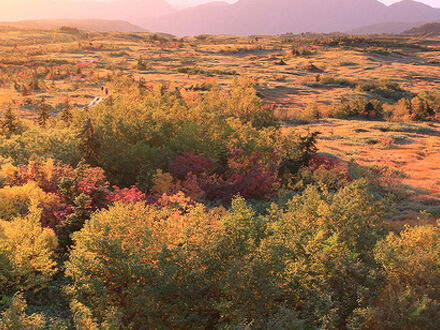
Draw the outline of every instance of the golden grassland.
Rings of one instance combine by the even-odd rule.
[[[353,37],[350,42],[338,40],[339,36],[297,36],[259,37],[204,36],[180,38],[157,34],[109,33],[81,33],[73,34],[57,32],[5,29],[0,30],[0,102],[6,104],[13,100],[18,106],[20,117],[32,120],[36,115],[38,103],[44,96],[55,114],[67,97],[74,106],[84,107],[96,96],[104,96],[101,87],[112,89],[109,76],[116,74],[131,75],[138,80],[143,79],[148,86],[166,82],[187,90],[203,90],[214,84],[225,86],[237,75],[254,79],[260,94],[267,104],[273,104],[278,117],[286,122],[286,129],[321,132],[318,141],[319,151],[331,154],[347,162],[353,160],[362,165],[387,167],[399,175],[391,174],[390,184],[403,185],[402,191],[407,197],[397,205],[397,210],[390,217],[398,223],[412,219],[429,222],[440,215],[440,125],[435,123],[391,123],[383,121],[324,119],[309,124],[300,124],[295,121],[307,106],[313,104],[325,115],[332,103],[345,96],[362,96],[388,103],[396,102],[383,95],[363,91],[355,86],[363,82],[395,82],[404,92],[415,93],[425,90],[440,90],[440,37],[382,36],[368,37]],[[32,77],[38,77],[39,89],[23,93],[22,86],[30,84]]]

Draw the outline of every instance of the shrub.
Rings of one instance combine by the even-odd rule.
[[[379,267],[374,258],[374,245],[384,236],[379,220],[381,207],[373,201],[363,182],[355,182],[335,194],[319,193],[317,188],[311,187],[288,203],[286,209],[274,205],[264,217],[259,215],[240,198],[233,200],[230,211],[219,209],[209,210],[180,196],[163,198],[155,205],[119,203],[107,210],[94,214],[82,230],[73,235],[75,243],[67,267],[67,274],[74,281],[67,291],[80,305],[81,315],[97,324],[104,322],[109,315],[120,315],[121,327],[146,328],[194,328],[239,327],[247,324],[260,329],[276,324],[294,324],[299,326],[341,328],[347,325],[355,310],[369,306],[376,297],[376,288],[380,286]],[[109,306],[114,308],[109,314]]]
[[[401,98],[396,104],[392,105],[386,105],[385,110],[386,115],[385,118],[392,121],[407,121],[410,119],[412,110],[412,106],[410,101],[406,98]]]
[[[77,112],[72,124],[74,131],[84,127],[84,123],[93,128],[87,136],[93,136],[93,143],[83,143],[91,140],[80,138],[81,145],[91,148],[82,148],[84,156],[94,165],[102,167],[111,181],[118,186],[129,186],[134,185],[151,188],[151,178],[158,169],[168,171],[169,160],[178,155],[189,153],[211,159],[217,166],[221,166],[223,155],[236,149],[242,149],[249,153],[274,154],[275,141],[280,138],[279,122],[275,117],[272,108],[264,106],[261,100],[256,94],[254,82],[242,79],[234,80],[229,91],[214,88],[204,95],[200,95],[200,102],[193,102],[183,97],[179,89],[163,86],[150,92],[140,93],[138,89],[132,88],[134,81],[128,79],[117,82],[114,97],[87,112]]]
[[[27,214],[31,205],[39,205],[48,200],[49,196],[44,191],[40,189],[36,183],[28,183],[22,186],[12,186],[14,187],[7,186],[0,189],[0,219],[7,220],[9,221],[18,216]]]
[[[201,264],[206,249],[212,245],[218,229],[218,218],[213,211],[206,211],[202,205],[191,206],[183,197],[162,200],[163,207],[153,206],[145,206],[142,202],[133,205],[117,204],[108,210],[95,214],[80,232],[74,235],[75,244],[67,266],[67,274],[75,281],[69,290],[73,298],[88,308],[99,323],[104,321],[108,312],[108,307],[112,306],[123,315],[121,321],[123,325],[137,328],[166,327],[175,328],[199,326],[205,324],[209,311],[205,295],[207,289],[206,282],[201,280],[201,273],[205,273],[207,282],[211,280]]]
[[[383,113],[383,109],[382,105],[379,100],[374,100],[370,101],[365,98],[355,97],[353,98],[342,98],[337,104],[333,104],[329,112],[329,116],[332,117],[341,119],[348,118],[356,116],[360,116],[368,118],[378,118],[382,117]]]
[[[424,120],[431,119],[435,114],[434,110],[426,100],[417,96],[411,100],[411,108],[412,112],[411,115],[411,119],[416,120]]]
[[[0,291],[7,294],[15,293],[18,290],[31,290],[35,291],[45,287],[56,271],[56,264],[54,260],[54,251],[57,246],[57,240],[54,232],[50,229],[42,229],[40,221],[41,212],[34,208],[27,217],[17,218],[10,222],[4,221],[0,222],[0,260],[1,264]]]
[[[43,315],[37,314],[27,315],[25,311],[27,306],[26,302],[21,294],[18,294],[13,297],[11,302],[7,310],[0,314],[0,329],[5,330],[19,329],[22,330],[33,330],[46,329],[46,323]]]
[[[434,92],[421,92],[411,99],[404,98],[400,99],[397,103],[386,107],[387,117],[390,120],[396,121],[421,120],[438,120],[440,115],[440,93]]]
[[[20,135],[12,135],[8,138],[0,137],[0,156],[9,157],[13,160],[14,164],[25,164],[32,160],[46,160],[50,158],[61,161],[67,164],[75,165],[80,161],[82,157],[79,151],[79,141],[74,131],[67,129],[47,129],[36,128],[26,131]]]
[[[339,160],[325,155],[314,155],[312,158],[309,166],[303,168],[299,171],[296,186],[298,188],[303,188],[310,184],[317,184],[325,186],[328,189],[336,191],[352,182],[354,180],[348,172],[348,168],[343,166]]]
[[[386,80],[379,80],[377,81],[373,81],[361,82],[355,87],[359,90],[365,92],[370,92],[385,98],[391,99],[397,101],[403,97],[407,96],[408,93],[401,88],[397,83],[393,83]]]
[[[309,104],[305,109],[294,114],[294,121],[296,122],[303,123],[307,123],[314,122],[321,118],[322,116],[318,108],[315,104]]]
[[[307,320],[308,327],[319,328],[344,328],[353,315],[354,311],[363,306],[368,306],[376,298],[376,288],[380,286],[379,267],[374,258],[375,243],[383,237],[383,230],[380,224],[381,208],[368,192],[365,182],[354,182],[333,195],[326,193],[320,194],[315,187],[309,186],[302,195],[296,197],[288,203],[285,211],[275,206],[267,217],[272,235],[266,239],[263,245],[267,255],[280,265],[278,286],[286,293],[284,304],[287,308],[297,309],[300,318]]]
[[[440,321],[440,293],[439,289],[440,277],[440,231],[438,227],[430,226],[406,227],[399,235],[392,233],[377,245],[375,252],[375,258],[382,266],[387,280],[382,292],[372,306],[360,311],[357,321],[359,325],[366,328],[398,329],[436,329]]]

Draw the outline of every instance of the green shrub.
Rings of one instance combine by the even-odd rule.
[[[309,327],[318,328],[344,328],[356,309],[362,306],[367,306],[375,299],[377,286],[380,286],[381,280],[378,276],[379,266],[374,259],[374,248],[377,241],[383,237],[383,230],[380,223],[381,208],[368,193],[365,182],[355,182],[333,195],[326,193],[320,194],[315,187],[309,186],[302,195],[296,197],[288,203],[286,211],[276,207],[271,210],[267,219],[270,223],[269,231],[274,233],[263,242],[265,254],[283,266],[276,277],[280,279],[279,287],[283,288],[286,308],[298,308],[300,319],[306,319]]]
[[[27,306],[26,302],[21,294],[18,294],[13,297],[11,302],[7,310],[0,314],[0,330],[31,330],[46,329],[46,323],[43,315],[37,314],[27,315],[25,311]]]
[[[372,81],[362,82],[358,83],[356,87],[359,91],[372,93],[388,99],[391,99],[396,101],[409,94],[405,91],[396,83],[389,82],[388,80],[379,80],[377,81]]]
[[[193,103],[187,101],[178,89],[164,86],[148,93],[139,93],[138,89],[131,88],[133,81],[128,79],[119,81],[115,89],[115,96],[108,99],[100,105],[88,111],[77,112],[72,124],[72,129],[80,133],[78,138],[84,158],[94,165],[102,167],[111,181],[122,186],[137,184],[148,187],[148,181],[158,168],[166,169],[168,159],[174,155],[186,152],[206,155],[218,163],[226,152],[238,149],[253,152],[273,153],[274,139],[280,137],[279,124],[273,113],[272,109],[266,108],[256,94],[254,86],[249,81],[238,80],[233,83],[229,92],[213,89],[203,96],[201,102]]]
[[[314,122],[320,119],[322,116],[318,108],[315,104],[309,104],[304,110],[296,112],[294,115],[294,121],[300,123],[309,123]]]
[[[178,197],[167,198],[161,202],[162,208],[143,204],[125,205],[120,204],[94,215],[81,231],[74,235],[75,243],[67,267],[67,274],[73,281],[67,292],[79,303],[82,320],[101,325],[109,319],[121,321],[122,327],[143,328],[206,328],[251,326],[255,328],[288,325],[314,327],[341,328],[348,324],[356,309],[369,306],[376,296],[376,289],[380,286],[379,267],[374,258],[374,245],[384,236],[379,220],[381,207],[373,201],[364,183],[356,182],[334,194],[320,193],[317,188],[310,187],[301,195],[289,202],[286,210],[273,205],[266,216],[260,216],[240,198],[233,201],[231,210],[209,210]]]
[[[209,276],[201,263],[206,250],[213,244],[217,226],[218,218],[213,212],[206,213],[202,205],[192,206],[181,198],[172,198],[163,202],[169,206],[162,208],[142,204],[128,205],[118,204],[107,211],[103,211],[93,216],[81,231],[74,235],[75,245],[71,253],[67,268],[67,275],[73,279],[74,283],[68,290],[73,298],[88,308],[98,323],[105,322],[110,306],[123,315],[121,321],[126,327],[130,325],[136,329],[157,328],[188,328],[206,325],[210,304],[205,298],[208,283],[215,280]]]
[[[375,258],[382,266],[387,280],[382,292],[371,307],[358,311],[357,324],[363,328],[388,329],[437,329],[440,319],[440,228],[432,226],[406,227],[399,235],[392,233],[377,245],[375,252]]]
[[[79,151],[79,141],[74,131],[67,129],[48,129],[37,128],[26,131],[20,135],[13,135],[8,138],[0,136],[0,155],[4,157],[10,157],[17,164],[22,164],[27,163],[31,160],[45,160],[51,158],[62,161],[65,163],[74,165],[81,160],[81,155]]]
[[[383,113],[383,109],[382,105],[379,100],[369,100],[365,98],[359,97],[353,97],[351,98],[343,98],[338,102],[333,104],[328,114],[331,117],[342,119],[358,116],[369,118],[373,118],[373,119],[382,117]]]

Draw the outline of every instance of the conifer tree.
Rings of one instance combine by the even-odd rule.
[[[4,119],[1,124],[3,130],[10,134],[13,133],[17,132],[18,128],[18,122],[16,117],[13,113],[12,107],[12,103],[9,103],[6,110],[4,117]]]
[[[73,117],[72,112],[72,108],[71,106],[68,98],[66,98],[61,114],[61,120],[68,124],[71,122]]]
[[[45,98],[42,98],[39,105],[39,115],[37,120],[38,124],[42,127],[46,127],[47,123],[48,122],[50,118],[49,111],[49,105],[46,103]]]
[[[87,163],[93,165],[97,164],[99,152],[99,142],[97,138],[96,133],[90,118],[88,118],[83,125],[79,128],[78,136],[81,142],[81,150]]]

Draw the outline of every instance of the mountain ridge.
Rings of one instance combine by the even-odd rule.
[[[62,27],[69,27],[90,32],[148,32],[148,30],[125,21],[121,20],[88,19],[42,19],[40,20],[26,20],[11,22],[0,22],[0,27],[9,27],[19,29],[42,30],[56,30]]]
[[[156,18],[149,24],[143,25],[152,30],[180,35],[215,34],[234,34],[238,35],[295,33],[308,32],[341,32],[351,30],[359,27],[388,22],[404,22],[409,23],[434,21],[440,18],[440,10],[412,0],[406,0],[387,6],[377,0],[334,0],[330,2],[326,0],[241,0],[235,3],[219,8],[199,6],[189,8]]]
[[[254,35],[312,32],[317,33],[343,32],[370,27],[377,33],[400,30],[396,26],[392,27],[391,23],[408,24],[408,29],[415,23],[420,24],[440,20],[440,10],[413,0],[403,0],[388,6],[377,0],[242,0],[232,3],[217,1],[177,10],[165,0],[119,0],[109,3],[105,3],[94,0],[33,0],[30,4],[29,0],[0,0],[0,21],[10,21],[12,8],[8,3],[14,1],[14,11],[20,13],[20,20],[59,19],[65,17],[72,19],[95,19],[125,21],[141,28],[151,31],[169,33],[179,36],[205,34]]]

